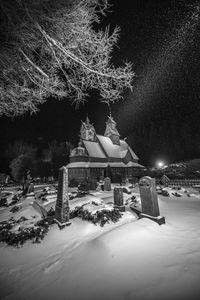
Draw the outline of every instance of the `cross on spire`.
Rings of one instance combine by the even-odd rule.
[[[109,101],[107,102],[109,111],[109,116],[112,117],[111,108],[110,102]]]
[[[85,123],[88,125],[90,124],[90,120],[89,119],[88,114],[87,114]]]

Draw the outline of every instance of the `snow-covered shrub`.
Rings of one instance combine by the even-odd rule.
[[[165,190],[162,190],[161,195],[165,196],[169,196],[169,192]]]
[[[172,192],[172,196],[173,195],[177,197],[181,197],[181,194],[177,192]]]
[[[131,189],[130,191],[129,187],[123,187],[123,193],[130,194],[131,194]]]
[[[18,211],[23,207],[19,206],[15,206],[17,205],[13,206],[10,210],[10,212],[14,213]]]
[[[79,184],[78,189],[81,191],[83,191],[96,190],[98,183],[97,185],[97,180],[95,179],[87,179],[85,180],[84,180]]]
[[[89,194],[89,191],[78,191],[77,196],[78,198],[83,197]]]
[[[3,207],[6,206],[4,207],[8,206],[7,203],[7,199],[4,195],[4,197],[1,197],[0,200],[0,207]]]
[[[38,243],[42,241],[49,230],[49,226],[53,223],[53,216],[51,216],[47,215],[47,217],[37,222],[37,223],[30,227],[22,227],[24,226],[19,227],[18,232],[16,232],[12,231],[12,229],[16,224],[20,224],[28,219],[22,216],[20,219],[16,220],[13,218],[11,218],[7,221],[0,222],[0,242],[3,242],[13,246],[18,247],[22,245],[28,240],[32,240],[33,243]]]
[[[94,213],[92,213],[86,209],[84,209],[84,205],[80,206],[82,207],[74,207],[76,208],[72,211],[70,211],[70,218],[80,217],[82,220],[86,220],[91,222],[96,225],[96,224],[100,224],[100,226],[104,226],[107,223],[109,223],[109,221],[116,222],[122,217],[122,213],[117,209],[115,208],[111,210],[106,209],[98,210]]]
[[[100,204],[94,201],[92,201],[92,204],[96,206],[100,206],[98,205]]]
[[[131,198],[132,203],[133,202],[137,202],[137,199],[135,195],[132,195]]]
[[[10,202],[9,206],[11,206],[17,203],[17,201],[18,203],[20,199],[22,196],[22,192],[21,194],[17,194],[16,196],[16,194],[12,197],[12,201]]]
[[[69,187],[78,187],[79,183],[75,178],[72,178],[69,182]]]
[[[75,192],[70,192],[68,193],[69,199],[70,200],[74,199],[74,198],[78,197],[78,192],[77,192],[73,191]]]

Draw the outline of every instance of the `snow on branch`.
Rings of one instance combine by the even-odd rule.
[[[100,22],[100,16],[106,14],[110,6],[107,0],[56,0],[39,0],[35,1],[29,0],[13,0],[12,6],[5,0],[0,0],[0,6],[3,7],[0,24],[2,28],[0,52],[0,115],[11,115],[22,114],[27,111],[36,112],[39,104],[44,103],[50,96],[71,101],[77,105],[86,100],[90,89],[98,90],[102,99],[108,101],[114,101],[121,98],[125,88],[132,88],[132,82],[134,75],[131,63],[126,63],[121,67],[115,68],[111,61],[114,48],[118,40],[120,30],[117,26],[111,34],[109,26],[104,30],[94,29],[94,24]]]

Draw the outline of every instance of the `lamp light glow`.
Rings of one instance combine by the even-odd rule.
[[[164,167],[164,162],[162,161],[158,161],[157,164],[158,167],[160,168]]]

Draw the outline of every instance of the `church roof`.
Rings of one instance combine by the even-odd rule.
[[[83,144],[84,144],[87,151],[90,157],[102,158],[106,158],[106,157],[101,147],[100,147],[99,143],[96,142],[83,140]]]
[[[126,165],[126,167],[137,167],[144,168],[144,166],[140,164],[135,162],[129,161]]]
[[[131,150],[130,146],[128,146],[128,150],[129,150],[131,154],[134,159],[139,160],[139,159],[132,149]]]
[[[133,158],[134,159],[138,160],[138,158],[131,148],[128,145],[124,140],[120,140],[120,145],[113,144],[112,140],[108,137],[103,136],[101,135],[97,135],[97,137],[108,157],[117,158],[121,158],[121,159],[125,157],[129,150]]]

